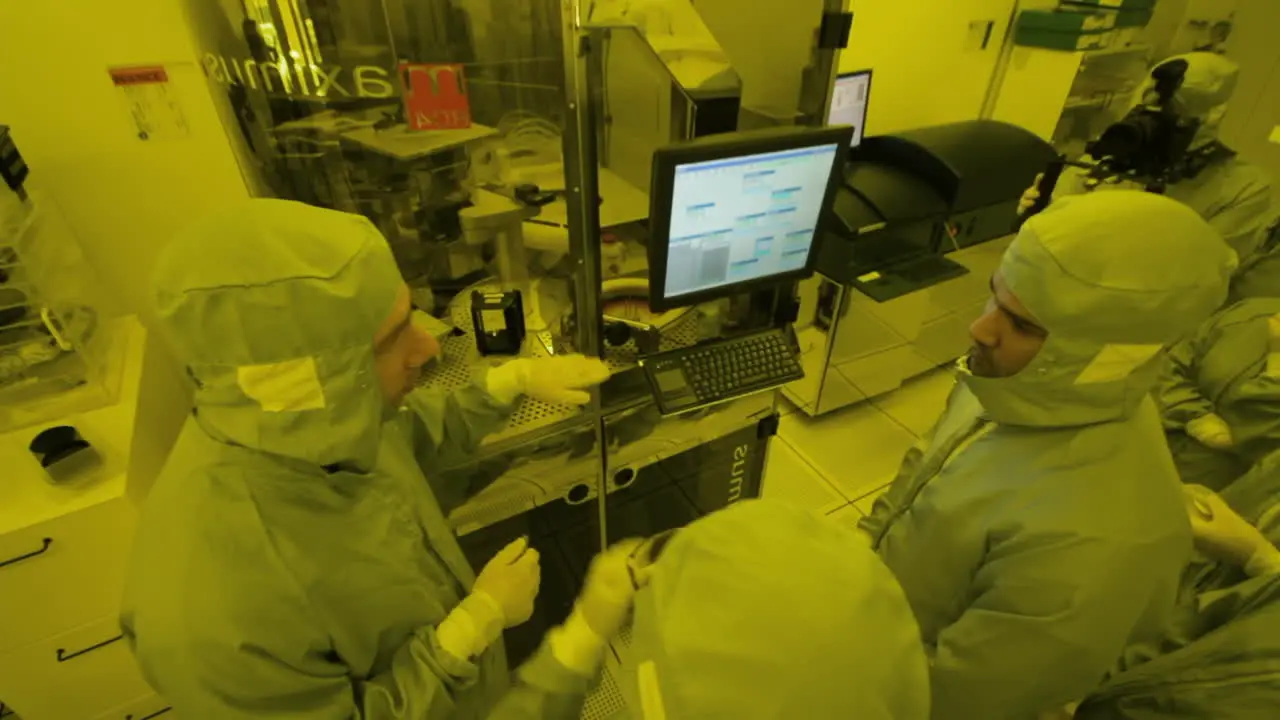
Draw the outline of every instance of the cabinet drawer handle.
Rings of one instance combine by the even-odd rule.
[[[167,713],[171,711],[173,707],[166,707],[148,715],[136,719],[138,720],[151,720]],[[124,720],[135,720],[134,716],[131,714],[127,714]]]
[[[85,654],[112,644],[123,639],[123,635],[119,635],[109,639],[80,650],[68,653],[65,649],[61,648],[57,649],[56,658],[59,663],[65,662]]]
[[[43,538],[41,549],[22,555],[0,562],[0,568],[42,555],[49,549],[53,542],[52,538]]]

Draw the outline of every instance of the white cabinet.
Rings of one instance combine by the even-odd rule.
[[[119,720],[138,720],[162,708],[142,701],[154,695],[140,674],[119,629],[118,618],[126,565],[135,525],[135,508],[126,497],[146,334],[133,318],[119,321],[125,360],[119,403],[0,434],[0,700],[25,720],[91,720],[120,708]],[[97,450],[102,460],[65,486],[53,484],[27,448],[33,436],[54,425],[73,425]]]
[[[7,653],[62,631],[117,612],[121,596],[125,562],[132,537],[135,512],[124,497],[118,498],[35,525],[20,529],[0,537],[0,562],[10,563],[0,568],[0,587],[5,596],[0,602],[0,653]],[[0,688],[8,684],[5,673],[0,673]],[[11,701],[6,695],[0,694],[0,700]]]
[[[5,702],[11,705],[24,720],[70,720],[95,717],[104,711],[151,692],[137,669],[126,643],[121,637],[117,617],[113,613],[94,622],[0,656],[0,674],[6,687]]]

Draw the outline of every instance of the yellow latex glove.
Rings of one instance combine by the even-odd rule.
[[[560,405],[584,405],[590,402],[590,393],[586,390],[601,383],[611,377],[607,365],[600,359],[575,354],[541,358],[524,358],[511,361],[489,372],[488,383],[489,393],[502,402],[509,403],[522,393],[540,401]]]
[[[473,594],[482,594],[493,601],[501,611],[505,627],[513,627],[529,620],[534,610],[534,602],[540,586],[540,561],[538,551],[529,547],[527,538],[520,538],[507,546],[487,563],[474,583]]]
[[[1215,414],[1211,413],[1188,422],[1186,426],[1186,433],[1208,448],[1220,450],[1226,450],[1234,447],[1234,439],[1230,428],[1223,418]]]
[[[1040,198],[1041,194],[1038,188],[1044,177],[1044,173],[1040,173],[1036,177],[1034,181],[1022,197],[1019,204],[1017,214],[1021,216],[1025,215],[1030,209]]]
[[[1251,525],[1216,494],[1207,488],[1195,485],[1188,485],[1183,488],[1197,549],[1207,556],[1217,561],[1243,567],[1256,556],[1275,549],[1261,532]]]

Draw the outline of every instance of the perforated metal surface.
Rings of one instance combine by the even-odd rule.
[[[663,351],[694,345],[700,339],[698,334],[701,315],[698,310],[693,309],[662,330],[659,349]],[[620,347],[606,347],[604,358],[611,371],[616,372],[627,369],[635,365],[638,360],[638,350],[633,339]]]
[[[503,430],[486,438],[481,457],[509,457],[511,464],[500,477],[449,516],[451,524],[459,534],[468,534],[565,496],[574,486],[585,485],[590,489],[586,502],[595,502],[595,488],[600,465],[599,448],[594,445],[594,427],[577,408],[551,405],[524,397]],[[772,399],[768,394],[744,398],[716,407],[714,411],[660,421],[644,438],[607,449],[609,468],[644,467],[720,437],[755,421],[772,410]],[[471,383],[474,367],[499,364],[505,360],[482,358],[475,345],[468,305],[460,301],[450,308],[450,322],[463,333],[442,339],[444,358],[424,374],[423,385],[438,390],[457,390]],[[662,350],[697,344],[701,315],[694,309],[663,329]],[[608,348],[605,358],[614,373],[632,367],[638,357],[634,342],[618,348]],[[535,336],[526,341],[526,356],[545,357],[549,352]],[[569,450],[574,434],[592,450],[574,457]],[[476,286],[479,291],[498,291],[499,287]],[[621,416],[612,416],[610,422],[617,422]],[[584,419],[576,425],[573,418]]]
[[[622,720],[638,717],[639,712],[628,713],[625,699],[619,688],[622,666],[627,663],[632,634],[632,627],[629,623],[611,642],[612,653],[607,653],[602,680],[598,688],[588,699],[582,715],[582,719],[601,720],[607,719]]]
[[[567,447],[562,451],[519,457],[503,475],[449,516],[456,533],[465,534],[515,516],[531,508],[561,498],[576,485],[586,484],[592,492],[587,498],[593,498],[600,462],[597,448],[579,457],[570,457]],[[624,467],[641,468],[677,455],[689,449],[725,436],[757,421],[772,411],[772,394],[758,394],[718,406],[713,411],[689,417],[676,417],[658,421],[649,435],[628,443],[608,448],[608,466],[612,471]]]
[[[442,341],[443,358],[426,372],[422,380],[423,386],[435,389],[450,390],[458,389],[471,383],[474,367],[485,365],[496,366],[501,361],[492,361],[481,356],[476,346],[468,305],[458,301],[450,309],[450,322],[465,334],[448,336]],[[525,397],[520,400],[507,425],[504,429],[486,438],[485,445],[491,445],[515,438],[522,434],[580,415],[578,408],[548,404]],[[526,352],[535,358],[548,355],[540,343],[535,340],[526,343]],[[480,291],[497,291],[501,288],[480,286]]]
[[[606,666],[599,684],[591,695],[587,698],[580,716],[581,720],[621,720],[626,717],[626,705],[611,669]]]
[[[480,355],[475,342],[468,303],[459,301],[450,306],[450,322],[464,334],[447,336],[442,342],[443,358],[424,373],[421,384],[425,387],[443,390],[459,389],[470,383],[473,376],[473,368],[484,365],[497,366],[502,360],[491,360]],[[515,440],[521,435],[539,430],[580,415],[579,409],[568,406],[552,405],[525,397],[520,400],[506,427],[486,439],[484,444],[488,446]],[[691,311],[663,330],[661,348],[665,350],[694,345],[698,340],[699,312]],[[606,349],[604,359],[614,373],[634,366],[637,360],[637,350],[633,340],[622,347]],[[547,349],[534,337],[525,343],[523,356],[548,357]],[[482,292],[500,292],[502,287],[481,285],[474,288]]]
[[[618,633],[613,643],[616,650],[621,657],[624,651],[630,648],[632,636],[632,625],[628,624],[622,631]]]

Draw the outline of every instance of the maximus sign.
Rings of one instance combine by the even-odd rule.
[[[230,59],[207,52],[203,59],[203,66],[209,77],[224,85],[240,85],[270,93],[279,92],[294,96],[318,98],[392,98],[398,96],[393,71],[378,66],[363,65],[348,69],[338,65],[320,65],[297,62],[291,64],[285,60],[274,63],[256,61],[252,59]]]

